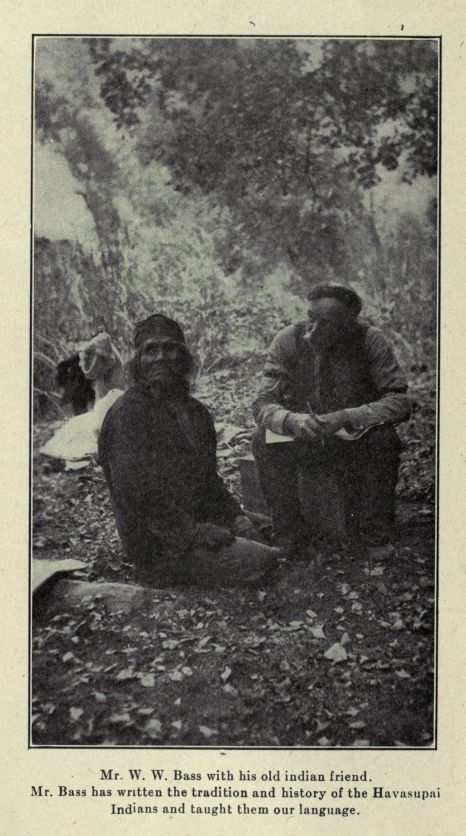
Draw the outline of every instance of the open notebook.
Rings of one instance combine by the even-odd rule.
[[[354,430],[340,429],[335,434],[337,437],[345,441],[353,441],[360,438],[375,426],[379,426],[381,424],[377,424],[360,430]],[[278,434],[266,428],[266,443],[269,444],[284,443],[293,441],[294,437],[290,435],[284,435]]]

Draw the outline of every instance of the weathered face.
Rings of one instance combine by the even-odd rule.
[[[140,358],[140,366],[142,379],[150,383],[157,381],[168,381],[179,375],[182,369],[183,363],[183,352],[179,345],[175,342],[165,339],[149,338],[144,341],[141,349]]]
[[[346,335],[353,325],[356,318],[355,314],[342,302],[333,298],[321,298],[310,302],[308,313],[309,320],[308,337],[311,341],[326,343],[337,341]]]

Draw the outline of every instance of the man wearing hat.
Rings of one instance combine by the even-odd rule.
[[[361,300],[353,289],[337,284],[322,284],[313,287],[308,297],[310,303],[307,320],[282,329],[272,341],[266,362],[264,386],[253,406],[254,417],[258,427],[253,440],[253,447],[263,491],[271,510],[276,542],[299,550],[309,537],[309,528],[301,514],[297,474],[306,469],[331,472],[345,497],[347,529],[351,538],[355,538],[376,557],[392,554],[391,540],[400,447],[394,425],[408,418],[410,412],[406,380],[385,337],[380,330],[359,319]],[[278,443],[281,436],[291,439],[293,443]]]
[[[128,559],[134,566],[135,580],[149,585],[160,586],[187,584],[214,586],[255,585],[266,581],[276,566],[278,550],[243,538],[254,532],[252,526],[218,474],[216,460],[216,436],[213,420],[207,408],[189,394],[189,379],[195,365],[178,323],[162,314],[154,314],[136,326],[134,341],[136,353],[130,365],[133,384],[107,413],[99,438],[99,459],[110,491],[118,529]]]

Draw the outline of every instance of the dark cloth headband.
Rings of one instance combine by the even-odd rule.
[[[169,318],[162,314],[153,314],[146,319],[138,323],[136,326],[133,338],[134,346],[137,350],[146,339],[152,338],[159,339],[167,339],[185,346],[185,338],[182,329],[175,320]]]

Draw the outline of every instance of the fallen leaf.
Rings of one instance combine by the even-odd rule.
[[[215,730],[209,727],[200,724],[199,729],[200,733],[206,738],[209,739],[214,736],[218,734],[219,733]]]
[[[404,623],[398,613],[396,613],[391,616],[393,619],[393,621],[390,628],[392,630],[399,630],[403,628],[404,628]]]
[[[106,702],[106,695],[100,692],[95,692],[94,694],[94,698],[99,702]]]
[[[140,683],[142,687],[154,687],[155,683],[155,677],[153,673],[149,673],[144,675],[140,678]]]
[[[75,707],[71,707],[69,711],[71,720],[73,721],[77,721],[83,714],[83,709]]]
[[[179,682],[183,681],[184,677],[181,671],[179,670],[174,670],[169,676],[170,680],[175,682]]]
[[[116,681],[122,681],[131,679],[135,678],[135,674],[134,669],[130,668],[119,671],[115,678]]]
[[[224,683],[225,682],[229,679],[230,675],[231,677],[232,670],[227,666],[224,671],[220,674],[220,677]]]
[[[345,712],[347,716],[348,715],[352,717],[356,717],[359,713],[359,710],[354,707],[351,707]]]
[[[128,712],[120,713],[121,714],[115,713],[110,717],[109,722],[113,724],[122,724],[126,725],[131,722],[131,718]]]
[[[316,624],[314,627],[310,628],[310,632],[313,637],[317,639],[325,639],[326,637],[323,631],[323,624]]]
[[[334,663],[342,662],[347,660],[347,654],[344,648],[340,643],[336,642],[324,653],[324,657]]]
[[[363,720],[357,720],[349,724],[349,728],[354,729],[360,729],[364,728],[366,724]]]
[[[168,639],[162,642],[162,647],[163,649],[172,650],[178,648],[180,644],[179,640],[172,639]]]
[[[74,654],[73,653],[69,651],[70,652],[65,653],[63,657],[62,656],[62,661],[66,663],[73,661],[75,658]]]
[[[159,720],[155,718],[151,718],[146,724],[145,728],[147,732],[151,738],[156,738],[160,737],[162,729],[162,725]]]

